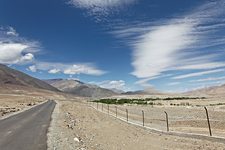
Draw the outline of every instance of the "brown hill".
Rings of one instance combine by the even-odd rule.
[[[216,96],[220,96],[225,95],[225,83],[224,85],[218,86],[214,86],[200,89],[192,91],[190,91],[184,94],[195,95],[203,95]]]
[[[24,86],[25,87],[35,88],[47,90],[54,91],[59,91],[58,89],[50,85],[43,81],[32,77],[26,74],[8,67],[4,65],[0,64],[0,86],[3,87],[9,85],[9,86],[12,85]]]
[[[70,93],[73,94],[80,96],[87,97],[91,97],[95,98],[106,97],[114,95],[116,95],[119,93],[114,92],[111,90],[99,87],[99,86],[88,84],[82,82],[77,80],[76,80],[58,79],[53,79],[49,80],[46,80],[46,82],[50,84],[60,90],[64,92]]]

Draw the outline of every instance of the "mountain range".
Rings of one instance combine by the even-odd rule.
[[[225,84],[219,86],[215,86],[203,88],[200,89],[187,92],[184,94],[193,95],[201,95],[216,96],[225,96]]]
[[[78,96],[87,97],[97,98],[106,97],[122,94],[125,95],[146,95],[163,94],[163,93],[154,89],[149,89],[142,91],[134,91],[124,92],[120,90],[116,89],[108,89],[100,87],[96,85],[85,83],[77,80],[63,79],[55,79],[41,80],[30,76],[24,73],[11,68],[5,65],[0,65],[0,87],[3,88],[9,86],[16,86],[29,88],[40,89],[57,92],[61,92],[73,94]],[[225,85],[220,85],[222,86],[216,86],[205,88],[200,89],[184,93],[182,94],[195,95],[225,95]]]
[[[68,93],[74,94],[79,96],[88,97],[92,97],[96,98],[101,97],[106,97],[114,95],[117,95],[118,93],[113,91],[109,89],[102,88],[98,86],[90,84],[87,84],[83,82],[77,80],[63,79],[49,79],[51,80],[46,80],[44,81],[56,88],[60,90],[61,91]]]

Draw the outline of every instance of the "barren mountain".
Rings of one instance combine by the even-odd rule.
[[[218,86],[209,87],[196,90],[185,93],[185,94],[196,95],[209,95],[214,96],[218,95],[217,96],[221,95],[225,95],[225,83],[224,85]]]
[[[46,80],[46,82],[50,84],[60,90],[64,92],[70,93],[73,94],[80,96],[89,97],[105,97],[110,96],[118,94],[116,93],[111,90],[99,87],[95,85],[87,84],[77,80],[58,79],[52,79],[50,80]]]
[[[0,86],[3,87],[9,85],[15,85],[27,87],[34,88],[49,90],[54,91],[59,91],[58,89],[50,85],[43,81],[32,77],[26,74],[8,67],[4,65],[0,64]]]

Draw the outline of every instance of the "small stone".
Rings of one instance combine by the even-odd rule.
[[[74,140],[76,142],[80,142],[80,140],[79,139],[75,137]]]

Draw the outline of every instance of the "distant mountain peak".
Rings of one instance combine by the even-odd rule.
[[[53,79],[49,80],[44,80],[48,83],[60,90],[64,92],[75,94],[79,96],[90,97],[105,97],[114,95],[119,94],[111,90],[99,87],[99,86],[91,84],[87,84],[78,80],[70,79],[66,79],[58,80]]]
[[[215,95],[219,96],[221,95],[225,95],[225,84],[219,86],[215,86],[207,87],[195,90],[187,92],[183,93],[185,94],[192,95],[213,95],[211,96]]]

